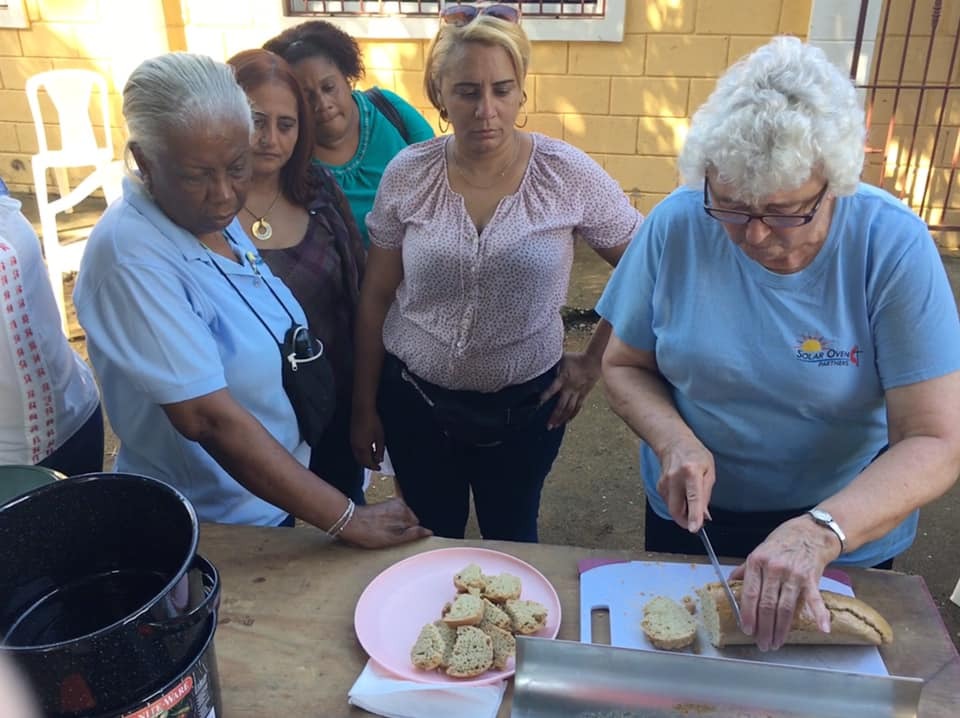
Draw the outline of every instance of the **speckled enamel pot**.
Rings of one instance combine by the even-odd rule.
[[[195,718],[213,718],[223,715],[217,663],[213,638],[217,621],[214,614],[204,623],[203,642],[198,654],[187,661],[186,666],[160,689],[124,708],[95,718],[153,718],[181,716]]]
[[[106,715],[163,688],[204,645],[210,617],[215,621],[219,597],[219,578],[214,567],[197,554],[198,522],[189,500],[167,484],[146,477],[124,474],[100,474],[72,478],[43,486],[0,506],[0,546],[4,546],[4,559],[0,564],[0,637],[4,646],[21,666],[35,688],[46,717],[75,718]]]

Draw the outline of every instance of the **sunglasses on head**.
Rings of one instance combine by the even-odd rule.
[[[466,25],[481,15],[487,15],[511,23],[519,23],[521,13],[519,7],[503,4],[496,4],[481,6],[462,4],[445,6],[440,12],[440,18],[444,23],[459,26]]]

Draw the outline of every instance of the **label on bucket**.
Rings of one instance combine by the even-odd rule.
[[[124,714],[121,718],[165,718],[169,716],[195,716],[199,718],[217,718],[212,693],[209,685],[210,679],[207,667],[201,660],[194,668],[192,672],[164,694],[144,707],[132,712]]]

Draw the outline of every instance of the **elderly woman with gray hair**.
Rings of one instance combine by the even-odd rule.
[[[306,325],[303,311],[287,288],[272,275],[236,219],[251,181],[252,110],[230,67],[198,54],[173,53],[146,60],[132,74],[123,91],[123,111],[129,130],[128,149],[139,169],[124,181],[122,199],[112,204],[93,230],[85,252],[74,298],[111,422],[122,442],[116,470],[153,476],[181,489],[192,501],[201,520],[262,525],[292,525],[294,515],[362,547],[387,546],[430,534],[401,500],[360,507],[305,468],[310,454],[283,388],[278,340],[294,324]]]
[[[741,602],[744,629],[764,650],[782,645],[798,605],[804,602],[822,630],[829,631],[829,617],[817,588],[826,565],[886,566],[914,540],[919,507],[948,491],[960,472],[960,328],[951,290],[935,246],[922,220],[886,192],[859,183],[864,147],[863,114],[852,83],[818,49],[781,36],[732,67],[694,118],[679,161],[684,184],[653,210],[615,272],[597,309],[614,330],[603,360],[603,374],[613,408],[642,439],[641,466],[647,500],[646,549],[703,554],[696,533],[707,519],[717,553],[747,558],[731,576],[743,579]]]

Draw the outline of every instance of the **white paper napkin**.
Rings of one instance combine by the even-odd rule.
[[[455,684],[430,684],[413,682],[393,677],[369,660],[349,692],[349,703],[387,718],[469,718],[496,718],[506,685],[504,680],[492,684],[477,686],[459,686]]]

